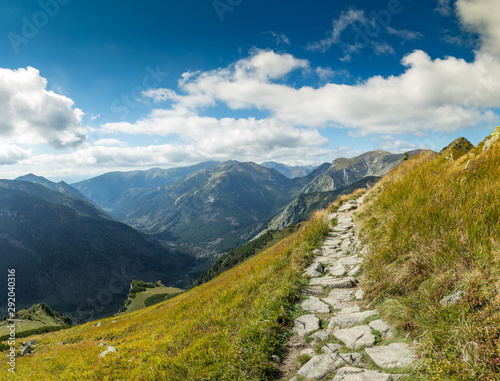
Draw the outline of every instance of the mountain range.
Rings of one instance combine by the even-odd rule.
[[[302,195],[321,192],[333,192],[347,187],[368,176],[383,176],[405,159],[405,154],[393,154],[383,151],[373,151],[351,159],[337,159],[330,163],[324,163],[304,176],[291,178],[275,169],[252,163],[243,163],[232,161],[222,163],[208,162],[189,167],[163,170],[157,169],[146,171],[110,173],[71,185],[116,219],[168,243],[189,251],[200,257],[213,257],[243,244],[266,229],[277,226],[275,222],[269,225],[275,218],[298,203],[305,203]],[[277,224],[282,227],[294,221],[304,220],[312,209],[307,206],[302,209],[308,212],[304,215],[292,217],[289,222],[281,221]],[[263,163],[284,171],[287,166]],[[323,199],[331,200],[332,195],[324,194]],[[421,151],[412,151],[410,156]]]
[[[7,269],[16,269],[16,298],[26,306],[42,302],[61,312],[72,314],[77,321],[113,313],[118,310],[127,294],[129,285],[133,279],[161,280],[167,285],[185,279],[185,275],[195,264],[191,257],[176,250],[162,246],[159,242],[127,225],[114,220],[103,212],[85,201],[50,189],[45,185],[24,181],[1,180],[0,185],[0,271],[7,273]],[[6,301],[0,297],[0,309],[5,311]]]
[[[324,163],[313,170],[266,163],[270,168],[250,162],[206,162],[190,167],[109,173],[71,185],[64,182],[55,183],[31,173],[14,180],[0,180],[0,272],[14,267],[18,275],[18,298],[27,306],[42,302],[78,321],[86,320],[115,313],[124,302],[131,280],[138,279],[150,282],[160,280],[167,286],[187,287],[223,253],[240,246],[269,229],[280,229],[305,220],[313,211],[325,206],[342,193],[372,184],[400,163],[406,155],[375,151],[350,159],[337,159],[330,163]],[[305,176],[293,177],[300,170],[308,172]],[[5,309],[5,301],[0,298],[0,309]]]

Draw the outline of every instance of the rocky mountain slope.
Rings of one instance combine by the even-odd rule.
[[[203,163],[198,166],[171,170],[162,172],[161,181],[153,176],[156,170],[141,172],[139,176],[136,172],[108,174],[72,185],[110,213],[113,217],[157,238],[189,250],[199,256],[215,256],[243,244],[268,227],[268,223],[285,209],[299,195],[316,192],[317,194],[299,198],[302,212],[299,217],[296,206],[294,216],[273,224],[272,228],[285,226],[294,221],[303,221],[317,206],[324,205],[333,199],[334,195],[321,194],[317,192],[332,192],[348,186],[368,176],[381,176],[403,161],[404,155],[396,155],[381,151],[376,151],[351,159],[336,159],[333,164],[325,163],[303,177],[289,178],[275,170],[253,163],[241,163],[233,161],[222,163]]]
[[[278,230],[283,228],[306,220],[314,211],[326,208],[331,203],[335,201],[340,195],[353,193],[355,190],[363,188],[370,188],[382,178],[378,177],[368,176],[344,188],[342,188],[328,192],[312,192],[304,194],[299,194],[292,202],[288,204],[284,210],[274,217],[268,225],[268,228],[272,230]]]
[[[186,273],[194,264],[191,257],[164,247],[144,234],[122,223],[115,221],[91,205],[79,199],[70,197],[41,185],[22,181],[0,181],[0,271],[7,273],[7,269],[16,269],[17,279],[16,292],[18,303],[27,306],[42,302],[63,313],[80,314],[79,318],[88,318],[116,312],[120,307],[128,291],[128,286],[133,279],[162,280],[166,285],[184,279]],[[6,294],[0,298],[0,309],[6,310]]]
[[[335,159],[329,167],[313,178],[301,189],[300,193],[304,194],[312,192],[321,192],[332,191],[346,187],[368,176],[381,177],[400,164],[406,156],[405,154],[394,154],[380,150],[375,150],[350,159],[343,158]],[[413,156],[421,152],[421,150],[416,150],[408,152],[409,157]]]
[[[307,175],[313,171],[317,166],[290,166],[272,161],[268,161],[270,162],[266,162],[259,164],[262,166],[267,168],[274,169],[289,178],[298,178],[303,177]]]
[[[112,215],[116,214],[120,216],[122,207],[121,204],[126,202],[129,195],[133,190],[148,189],[152,189],[169,185],[184,180],[192,174],[199,171],[212,168],[219,164],[218,162],[204,162],[193,166],[165,169],[156,168],[144,171],[115,172],[107,173],[91,179],[72,184],[73,187],[77,189],[84,195]]]

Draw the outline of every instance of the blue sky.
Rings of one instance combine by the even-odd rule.
[[[72,181],[112,171],[189,165],[206,160],[274,161],[302,165],[317,164],[379,148],[398,153],[421,147],[438,150],[457,137],[465,136],[476,145],[497,126],[500,101],[500,35],[496,20],[500,7],[496,0],[471,0],[305,1],[251,0],[119,1],[42,0],[38,1],[4,1],[0,6],[0,148],[0,178],[14,178],[29,171],[56,180]]]

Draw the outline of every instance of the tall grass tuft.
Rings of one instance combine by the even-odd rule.
[[[425,360],[420,377],[427,380],[500,380],[500,374],[500,183],[500,143],[484,153],[479,147],[454,162],[428,151],[405,162],[386,177],[367,196],[368,203],[360,215],[364,240],[370,242],[371,248],[365,264],[365,285],[367,298],[376,302],[386,317],[418,342]],[[461,299],[455,304],[442,305],[443,298],[460,291],[464,293]]]

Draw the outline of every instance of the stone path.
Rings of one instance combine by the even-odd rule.
[[[344,203],[336,213],[330,215],[329,220],[337,219],[338,224],[332,228],[325,240],[321,250],[315,250],[316,258],[303,274],[311,279],[309,285],[302,293],[307,297],[299,303],[301,308],[309,313],[294,320],[294,334],[289,343],[290,353],[281,366],[287,380],[294,381],[311,380],[352,381],[393,381],[407,378],[404,374],[417,363],[417,358],[411,346],[402,342],[394,342],[392,329],[387,323],[377,317],[377,311],[365,308],[363,291],[357,286],[362,276],[363,255],[367,252],[367,248],[359,239],[357,229],[352,218],[352,213],[363,201],[363,197]],[[393,340],[387,345],[380,344],[387,340]],[[298,368],[300,358],[304,363]]]

